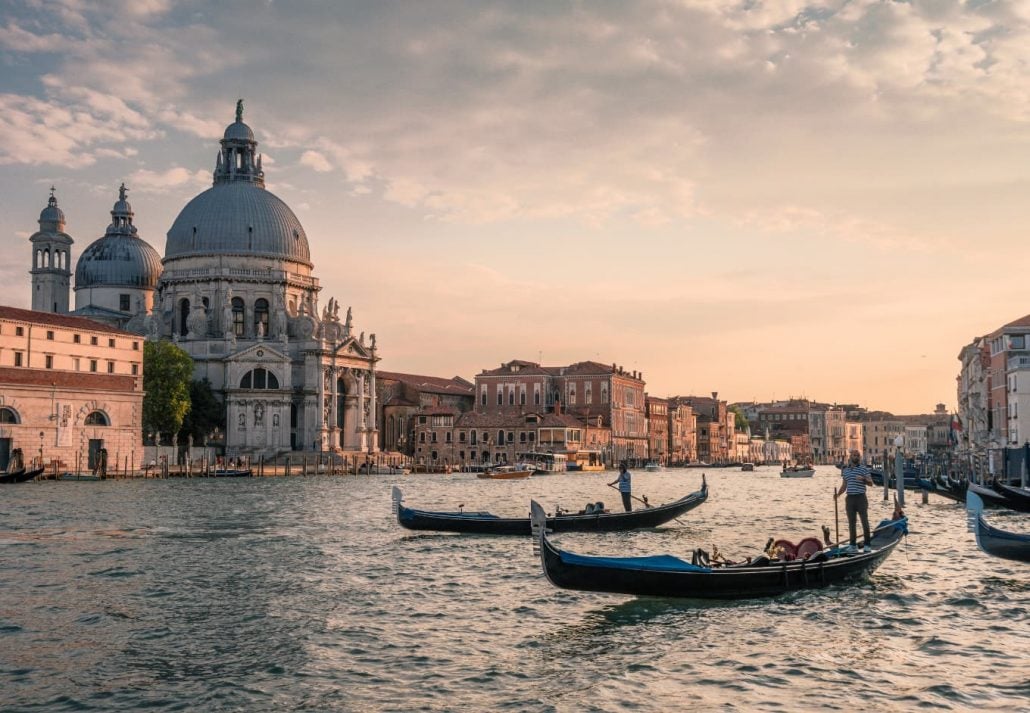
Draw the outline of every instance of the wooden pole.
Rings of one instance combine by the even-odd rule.
[[[883,502],[889,502],[889,482],[888,457],[888,450],[884,448],[883,452],[882,465],[884,490],[883,493]]]
[[[904,456],[903,447],[898,447],[895,456],[895,475],[897,496],[899,505],[904,508]]]

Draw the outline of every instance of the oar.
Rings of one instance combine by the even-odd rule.
[[[651,507],[645,495],[644,499],[631,494],[631,498],[638,501],[645,505],[645,507],[649,508]],[[618,487],[610,483],[607,483],[608,486],[618,491]]]
[[[835,516],[836,539],[838,542],[840,541],[839,526],[838,490],[835,486],[833,489],[833,493]]]

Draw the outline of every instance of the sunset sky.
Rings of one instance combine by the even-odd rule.
[[[306,229],[323,294],[353,307],[356,329],[377,333],[382,369],[467,378],[515,357],[554,365],[589,359],[642,370],[652,395],[718,392],[730,401],[804,396],[908,413],[954,405],[958,350],[972,339],[1030,312],[1030,2],[602,2],[228,2],[7,0],[0,9],[0,303],[29,306],[30,236],[53,183],[75,242],[73,259],[104,232],[120,181],[126,181],[141,236],[163,252],[166,232],[183,204],[210,184],[219,139],[240,97],[263,154],[268,187],[293,208]]]

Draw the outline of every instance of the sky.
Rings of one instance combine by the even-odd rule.
[[[140,235],[163,253],[166,232],[186,201],[209,186],[220,136],[241,97],[263,154],[267,187],[291,206],[306,229],[323,296],[353,307],[356,329],[376,333],[384,370],[466,378],[515,358],[556,365],[589,359],[642,371],[651,395],[718,393],[732,402],[804,397],[906,413],[928,412],[940,401],[954,409],[958,352],[968,342],[1030,312],[1026,275],[1030,274],[1030,2],[613,1],[325,2],[2,0],[0,8],[0,273],[4,304],[29,306],[30,236],[53,184],[74,240],[73,259],[105,230],[120,182],[126,182]]]

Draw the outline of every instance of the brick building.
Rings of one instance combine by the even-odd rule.
[[[415,452],[413,436],[417,417],[422,416],[458,415],[472,409],[475,401],[474,384],[459,377],[445,378],[394,372],[378,371],[376,380],[377,402],[381,405],[376,415],[380,440],[380,448],[413,456]]]
[[[645,394],[645,398],[648,434],[648,460],[657,462],[662,465],[668,465],[671,451],[669,403],[667,399],[652,396]]]
[[[0,469],[6,468],[14,449],[21,449],[25,463],[35,459],[59,470],[92,469],[106,451],[108,468],[137,470],[143,457],[142,428],[143,377],[142,372],[142,337],[87,319],[65,315],[0,306]]]

